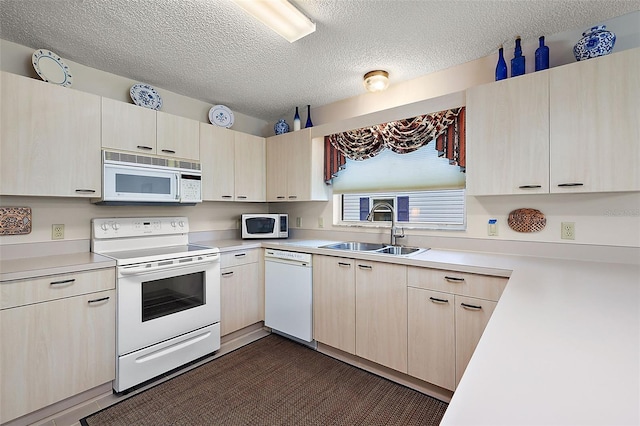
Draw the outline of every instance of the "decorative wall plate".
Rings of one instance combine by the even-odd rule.
[[[546,219],[544,214],[539,210],[528,208],[523,208],[517,209],[509,213],[508,220],[508,224],[510,228],[517,232],[529,233],[541,231],[546,225]]]
[[[13,235],[30,234],[32,227],[32,213],[30,207],[0,207],[0,235]]]
[[[155,110],[159,110],[162,106],[162,99],[156,90],[151,86],[143,83],[139,83],[132,86],[130,90],[130,95],[133,101],[136,105],[148,108]]]
[[[69,68],[57,54],[45,49],[37,49],[32,56],[32,63],[36,72],[43,81],[67,87],[72,86],[72,76]]]
[[[234,123],[234,115],[232,111],[227,107],[223,105],[214,105],[210,110],[208,115],[210,122],[214,125],[221,127],[230,128]]]

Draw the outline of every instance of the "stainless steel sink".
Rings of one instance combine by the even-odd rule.
[[[418,252],[425,251],[425,249],[418,248],[414,247],[396,246],[388,246],[383,248],[375,251],[378,253],[384,254],[388,254],[400,256],[404,255],[417,254]]]
[[[375,251],[386,247],[386,244],[377,243],[355,242],[340,242],[342,243],[337,243],[321,246],[321,248],[352,251]]]
[[[372,253],[384,254],[398,256],[405,256],[417,254],[429,250],[423,248],[400,246],[394,246],[386,244],[377,243],[355,242],[342,242],[321,246],[321,248],[350,251],[358,251]]]

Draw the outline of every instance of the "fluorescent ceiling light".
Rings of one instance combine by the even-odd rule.
[[[232,0],[246,11],[262,22],[291,43],[315,31],[316,25],[290,3],[286,0]]]

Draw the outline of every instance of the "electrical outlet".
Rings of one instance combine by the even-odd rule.
[[[52,227],[52,238],[53,240],[64,239],[64,224],[53,224]]]
[[[561,225],[561,238],[564,239],[575,240],[575,223],[573,222],[562,222]]]
[[[301,227],[301,219],[300,217],[296,217],[296,227],[299,227],[297,228]]]
[[[318,226],[319,228],[323,228],[323,217],[318,217]]]

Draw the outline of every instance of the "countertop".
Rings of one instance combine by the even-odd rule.
[[[434,249],[408,257],[329,250],[319,247],[336,241],[312,240],[226,240],[222,241],[193,241],[193,243],[218,247],[222,253],[261,247],[335,256],[510,277],[504,291],[445,414],[442,425],[640,425],[640,264],[607,263]],[[79,253],[0,261],[0,281],[115,266],[111,259],[91,253]]]

